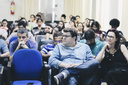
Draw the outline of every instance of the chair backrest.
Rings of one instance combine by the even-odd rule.
[[[36,37],[36,41],[38,44],[40,40],[41,42],[41,39],[46,39],[46,35],[37,35]]]
[[[53,44],[54,43],[53,40],[41,39],[41,40],[38,45],[38,50],[40,51],[45,45],[49,44]]]
[[[121,44],[124,44],[128,50],[128,41],[122,41]]]
[[[30,49],[21,49],[17,51],[16,51],[13,57],[14,72],[16,80],[17,79],[39,79],[40,77],[43,66],[42,56],[40,52],[38,50]]]
[[[15,40],[18,39],[17,36],[12,37],[9,41],[9,45],[10,47],[10,43]]]

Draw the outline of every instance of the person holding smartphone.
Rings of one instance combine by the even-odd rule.
[[[127,82],[128,76],[128,51],[126,47],[124,46],[126,45],[120,44],[120,37],[119,32],[115,29],[111,29],[107,31],[106,42],[107,42],[106,45],[105,45],[97,56],[96,58],[99,62],[101,65],[101,73],[103,73],[103,71],[107,71],[102,75],[102,81],[101,85],[124,85],[128,84],[128,80]]]

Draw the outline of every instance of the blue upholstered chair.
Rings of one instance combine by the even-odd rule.
[[[10,76],[10,79],[8,79],[8,82],[12,81],[10,80],[12,77],[13,81],[12,79],[13,82],[12,85],[48,85],[48,65],[44,65],[47,63],[44,64],[43,62],[41,53],[39,51],[31,49],[21,49],[17,51],[16,51],[13,57],[12,68],[11,65],[8,64],[8,68],[9,72],[8,73],[9,75],[7,76]],[[12,70],[9,70],[10,68]],[[12,76],[10,75],[13,74]]]
[[[12,37],[9,41],[9,46],[11,42],[17,39],[17,36]]]

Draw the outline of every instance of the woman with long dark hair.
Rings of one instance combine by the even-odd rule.
[[[98,21],[94,21],[93,23],[92,21],[91,28],[95,33],[96,34],[96,38],[99,40],[101,40],[102,42],[103,38],[103,34],[101,30],[100,29],[101,27]],[[98,38],[99,38],[100,39],[98,39]]]
[[[101,62],[101,72],[105,74],[102,74],[102,80],[103,78],[101,85],[126,85],[128,82],[128,62],[127,64],[128,60],[128,51],[125,45],[121,44],[120,43],[120,39],[119,32],[115,29],[111,29],[107,31],[106,41],[106,45],[105,45],[97,56],[96,58],[99,62],[100,64]]]

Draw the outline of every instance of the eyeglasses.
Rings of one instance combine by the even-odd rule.
[[[62,35],[62,37],[67,37],[65,38],[70,37],[71,37],[71,35]]]
[[[61,40],[55,40],[55,42],[60,43],[63,41]]]
[[[50,29],[50,27],[45,27],[45,29]]]
[[[110,36],[108,35],[106,36],[112,39],[114,38],[114,36]]]
[[[4,24],[8,24],[6,23],[1,23]]]
[[[25,36],[21,36],[23,37],[19,36],[18,37],[20,40],[21,38],[24,39],[27,37]]]

